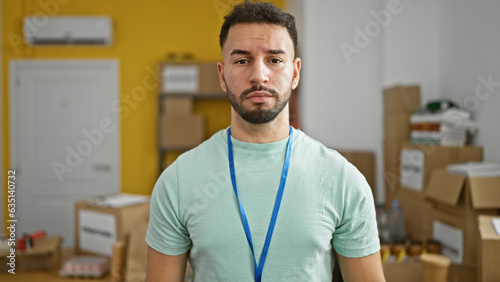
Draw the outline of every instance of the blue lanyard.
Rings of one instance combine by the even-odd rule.
[[[237,190],[235,173],[233,152],[231,138],[231,128],[228,129],[227,137],[228,147],[228,154],[231,178],[232,183],[235,194],[238,201],[242,223],[244,228],[248,243],[251,249],[254,259],[255,281],[260,282],[262,278],[262,274],[270,243],[280,206],[285,185],[287,177],[290,160],[291,150],[293,139],[293,133],[291,125],[290,128],[289,137],[285,159],[279,189],[277,194],[273,211],[262,252],[259,265],[257,265],[248,221],[242,205],[239,199]]]

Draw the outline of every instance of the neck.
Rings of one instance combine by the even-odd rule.
[[[265,124],[251,124],[244,120],[232,109],[231,124],[231,133],[232,137],[240,141],[252,143],[267,143],[276,142],[285,139],[289,134],[289,126],[288,107],[285,107],[281,113],[277,116],[275,120]]]

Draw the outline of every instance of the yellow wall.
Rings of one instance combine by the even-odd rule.
[[[4,179],[9,166],[9,82],[8,64],[11,59],[94,58],[114,58],[119,60],[120,70],[120,95],[122,103],[131,97],[135,87],[145,86],[143,80],[151,75],[148,69],[156,71],[157,63],[166,58],[168,52],[189,52],[194,54],[195,60],[206,61],[215,61],[221,59],[218,41],[218,35],[223,15],[236,0],[157,0],[135,1],[111,0],[2,0],[2,28],[1,32],[3,57],[2,68],[3,91],[2,104],[3,155]],[[121,115],[121,180],[123,192],[149,194],[158,175],[157,136],[157,88],[148,91],[147,97],[134,108],[130,107],[130,113]],[[22,38],[22,19],[26,16],[38,16],[42,19],[48,16],[66,16],[68,15],[102,15],[111,17],[114,25],[114,43],[111,47],[95,46],[77,47],[57,46],[31,47],[26,45]],[[208,116],[208,133],[213,133],[213,129],[227,126],[229,122],[229,104],[226,100],[199,102],[195,105],[195,111]],[[283,8],[284,0],[277,0],[274,3]],[[7,195],[6,184],[2,183],[5,200]],[[7,205],[4,200],[4,214]]]

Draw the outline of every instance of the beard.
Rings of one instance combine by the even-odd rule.
[[[289,101],[291,94],[292,89],[291,88],[281,100],[279,94],[276,90],[268,88],[262,85],[255,85],[250,88],[243,91],[237,96],[229,90],[226,82],[227,95],[230,102],[235,111],[246,121],[252,124],[264,124],[273,121],[278,115],[285,107]],[[254,91],[265,91],[271,94],[273,99],[276,101],[273,107],[269,109],[265,109],[263,104],[257,104],[255,109],[248,109],[243,106],[243,103],[247,96]]]

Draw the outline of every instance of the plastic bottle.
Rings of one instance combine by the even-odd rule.
[[[401,208],[399,200],[395,199],[391,203],[391,208],[389,212],[389,230],[390,238],[393,243],[400,243],[404,242],[405,238],[405,218],[403,210]]]
[[[379,237],[381,244],[389,244],[390,242],[390,235],[388,226],[389,218],[389,210],[384,208],[383,206],[378,206],[376,212],[377,218],[377,222]]]

